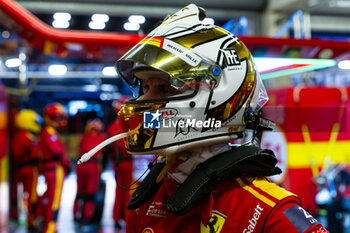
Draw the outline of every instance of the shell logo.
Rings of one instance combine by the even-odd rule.
[[[153,229],[148,227],[146,228],[141,232],[144,233],[154,233]]]

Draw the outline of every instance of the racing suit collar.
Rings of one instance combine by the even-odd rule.
[[[221,143],[205,147],[201,147],[195,148],[194,149],[190,151],[186,151],[187,154],[188,152],[188,159],[180,164],[176,164],[177,166],[175,169],[171,169],[171,172],[168,173],[168,177],[171,178],[175,180],[180,184],[184,182],[187,178],[195,169],[197,165],[211,158],[216,155],[220,154],[231,149],[231,147],[225,142],[226,143]]]

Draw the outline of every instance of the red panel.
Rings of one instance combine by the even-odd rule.
[[[340,131],[338,135],[338,140],[350,140],[350,133],[348,121],[350,102],[347,98],[347,93],[350,89],[340,88],[310,87],[308,88],[290,88],[274,90],[269,90],[268,92],[270,100],[265,107],[265,116],[279,124],[285,133],[286,133],[287,141],[292,142],[304,142],[301,132],[301,125],[306,124],[310,133],[311,141],[329,141],[331,129],[337,121],[340,125]]]
[[[288,169],[287,177],[289,177],[283,182],[282,186],[293,193],[297,195],[302,200],[304,208],[314,215],[316,214],[316,210],[317,206],[315,200],[315,196],[317,192],[317,188],[315,184],[312,180],[312,173],[310,168],[306,168],[302,169]]]

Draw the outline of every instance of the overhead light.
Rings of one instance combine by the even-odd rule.
[[[64,29],[69,28],[70,24],[69,21],[60,21],[56,20],[52,22],[52,26],[56,28],[59,28]]]
[[[71,20],[71,14],[64,12],[57,12],[53,14],[54,22],[53,20],[52,25],[53,27],[58,28],[65,29],[69,27],[70,25],[69,21]]]
[[[63,65],[50,65],[48,69],[49,74],[52,75],[65,75],[67,72],[67,66]]]
[[[96,21],[105,23],[109,21],[109,16],[106,14],[93,14],[91,18],[93,20],[91,21]]]
[[[9,68],[13,68],[18,67],[22,64],[22,61],[18,58],[10,58],[12,59],[8,59],[5,61],[5,65]]]
[[[280,77],[309,71],[327,68],[331,67],[336,65],[336,62],[332,59],[316,59],[294,58],[255,58],[255,63],[260,74],[262,79],[263,80]]]
[[[90,21],[89,24],[89,28],[92,29],[97,30],[101,30],[105,28],[106,26],[107,25],[103,22],[97,21]]]
[[[135,23],[126,22],[125,24],[124,22],[124,29],[128,31],[138,31],[140,29],[140,25]]]
[[[116,73],[115,67],[111,66],[107,66],[103,68],[102,72],[104,76],[117,76],[117,71]]]
[[[109,16],[106,14],[93,14],[91,17],[91,21],[89,23],[89,28],[92,29],[97,30],[101,30],[105,28],[106,26],[106,22],[110,21],[109,20]]]
[[[338,68],[341,69],[347,69],[345,70],[350,69],[350,60],[343,60],[338,63]]]
[[[102,90],[100,91],[106,92],[110,92],[117,91],[117,89],[114,85],[108,84],[101,84],[100,89]]]
[[[259,72],[261,72],[274,69],[285,66],[293,65],[294,63],[292,59],[285,58],[279,59],[281,58],[255,58],[255,63]]]
[[[85,110],[88,106],[88,105],[87,101],[83,100],[72,100],[68,102],[68,111],[69,115],[73,116],[78,113],[79,110]]]
[[[53,16],[54,20],[61,21],[70,21],[71,19],[71,14],[64,12],[55,12]]]
[[[10,32],[6,30],[1,33],[1,34],[4,39],[8,39],[10,36]]]
[[[203,24],[209,24],[214,25],[215,24],[215,20],[212,18],[207,18],[203,19]]]
[[[141,24],[145,23],[145,19],[146,20],[144,16],[140,15],[130,15],[128,19],[130,23]]]
[[[89,85],[83,85],[82,87],[83,91],[90,92],[95,92],[99,90],[97,89],[99,89],[97,85],[91,84]]]

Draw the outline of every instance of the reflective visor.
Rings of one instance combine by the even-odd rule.
[[[156,134],[157,133],[157,129],[144,128],[144,112],[152,112],[160,109],[165,106],[166,102],[156,102],[158,103],[130,104],[124,105],[118,113],[118,117],[120,124],[122,128],[122,133],[128,132],[129,136],[123,139],[126,147],[127,151],[135,153],[150,150]],[[128,103],[133,101],[125,101]],[[136,133],[131,133],[133,131]]]
[[[199,83],[200,82],[204,82],[211,87],[215,87],[218,83],[222,73],[220,68],[214,64],[205,60],[191,50],[184,47],[174,41],[159,37],[147,37],[140,42],[130,50],[121,58],[117,61],[116,65],[117,71],[128,84],[134,86],[139,86],[139,79],[135,73],[140,71],[142,69],[149,68],[167,73],[170,79],[170,85],[177,89],[184,89]]]

